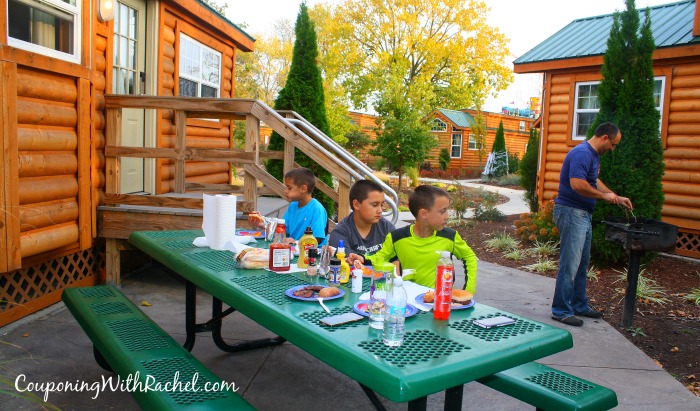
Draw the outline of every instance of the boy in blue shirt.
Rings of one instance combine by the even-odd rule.
[[[298,241],[304,234],[306,227],[311,226],[314,236],[318,240],[318,244],[322,245],[326,239],[327,212],[320,202],[310,196],[315,188],[315,177],[312,171],[306,168],[296,168],[287,172],[284,177],[284,183],[286,188],[285,193],[286,198],[290,203],[287,210],[284,215],[287,232],[291,239]]]

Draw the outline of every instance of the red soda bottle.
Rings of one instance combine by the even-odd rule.
[[[434,307],[434,318],[438,320],[448,320],[451,310],[452,291],[454,278],[454,268],[449,251],[443,251],[440,259],[437,264],[436,271],[435,296]]]

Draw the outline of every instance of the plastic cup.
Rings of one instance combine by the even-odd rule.
[[[353,293],[361,293],[362,291],[363,274],[362,269],[353,269],[351,273],[352,274],[351,291]]]
[[[395,266],[391,263],[375,263],[373,267],[374,269],[371,279],[370,290],[370,302],[368,307],[369,321],[370,327],[377,329],[383,329],[386,296],[391,283],[393,276]]]

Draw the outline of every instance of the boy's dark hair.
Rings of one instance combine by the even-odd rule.
[[[413,216],[417,218],[420,209],[424,209],[428,210],[432,208],[435,202],[438,197],[449,197],[448,193],[443,189],[429,185],[422,185],[415,188],[414,192],[409,196],[408,205]]]
[[[370,192],[375,192],[375,191],[383,193],[384,191],[381,186],[377,183],[373,181],[364,179],[366,180],[357,180],[352,186],[349,191],[349,197],[351,208],[354,200],[358,200],[360,203],[368,198]]]
[[[606,135],[608,135],[611,139],[616,137],[619,133],[619,129],[614,123],[606,122],[601,124],[595,129],[594,134],[597,138]]]
[[[310,195],[314,191],[315,187],[315,177],[314,173],[310,170],[306,168],[300,167],[301,168],[296,168],[289,171],[285,174],[284,179],[288,179],[292,181],[293,184],[299,187],[303,185],[307,185],[307,191]]]

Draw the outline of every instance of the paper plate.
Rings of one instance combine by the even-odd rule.
[[[353,307],[353,311],[363,316],[368,317],[369,315],[367,311],[367,307],[369,303],[368,299],[356,303]],[[414,315],[419,311],[416,307],[410,304],[407,304],[407,308],[405,317],[407,318]]]
[[[458,305],[452,304],[451,306],[451,310],[458,310],[470,308],[474,306],[475,305],[475,301],[473,298],[470,303],[465,305]],[[424,298],[425,293],[423,293],[416,296],[415,300],[419,303],[431,306],[433,306],[433,303],[427,303],[423,301],[423,296]]]

